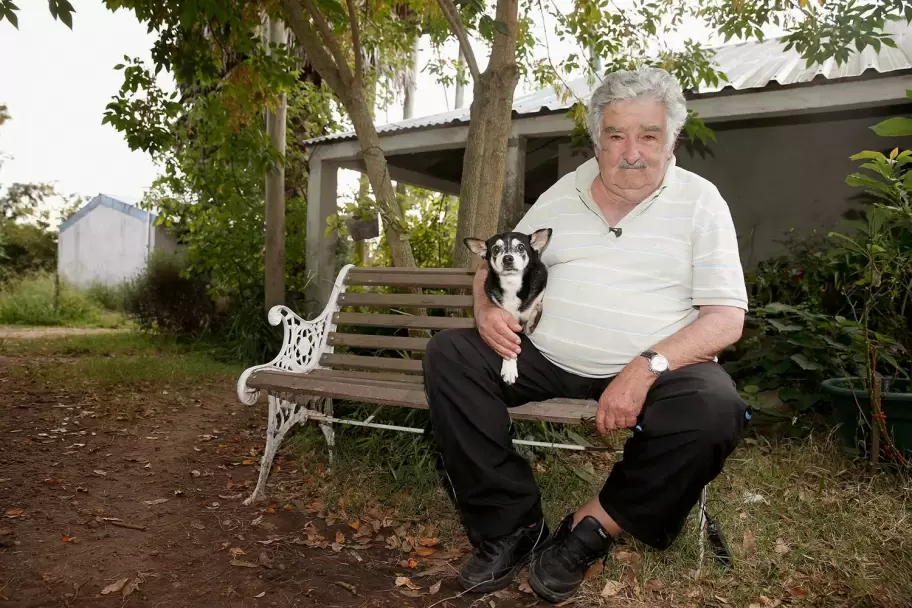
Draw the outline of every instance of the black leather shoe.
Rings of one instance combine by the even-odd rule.
[[[458,579],[464,589],[484,593],[500,590],[510,584],[518,571],[527,561],[535,549],[539,549],[549,536],[547,524],[543,520],[531,526],[523,527],[509,535],[483,541],[475,550],[473,555],[460,570]]]
[[[564,519],[551,541],[537,554],[531,565],[529,580],[530,586],[542,598],[552,603],[559,603],[574,595],[583,581],[588,568],[600,558],[607,560],[607,554],[613,543],[613,539],[593,516],[586,516],[571,530],[573,514]]]

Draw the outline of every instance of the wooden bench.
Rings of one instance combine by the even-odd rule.
[[[284,336],[280,353],[270,362],[244,370],[237,383],[238,399],[253,406],[263,391],[268,395],[267,436],[257,483],[245,506],[265,496],[265,486],[274,457],[285,434],[298,423],[315,422],[321,426],[329,452],[331,466],[334,441],[333,424],[344,424],[423,434],[424,428],[404,427],[374,422],[376,411],[364,420],[343,419],[333,416],[333,398],[382,406],[428,408],[423,382],[421,357],[432,334],[445,329],[473,327],[471,291],[474,271],[467,269],[433,268],[357,268],[349,264],[340,271],[324,311],[312,320],[305,320],[283,305],[271,308],[267,318],[272,325],[283,324]],[[571,425],[594,420],[599,404],[588,400],[553,399],[510,409],[511,418]],[[602,447],[513,439],[516,444],[576,450],[613,449]],[[700,507],[701,527],[705,530],[705,489]],[[382,328],[386,333],[358,333],[363,327]],[[429,315],[430,310],[442,313],[460,311],[461,315]],[[335,352],[344,346],[357,354]],[[406,293],[391,293],[388,288],[398,288]]]

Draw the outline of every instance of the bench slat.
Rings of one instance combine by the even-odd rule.
[[[390,371],[422,374],[422,362],[418,359],[408,359],[388,357],[379,357],[333,354],[324,354],[320,360],[321,365],[326,367],[381,371]]]
[[[349,272],[349,276],[359,273],[403,274],[442,275],[475,275],[476,269],[472,268],[440,268],[418,267],[352,267]]]
[[[474,326],[474,319],[467,317],[453,317],[381,314],[340,312],[334,314],[332,319],[334,324],[339,325],[408,328],[438,330],[457,328],[470,328]]]
[[[329,344],[333,346],[344,346],[383,349],[425,351],[430,339],[399,336],[392,336],[372,334],[358,334],[330,332],[327,339]]]
[[[428,408],[423,386],[386,382],[376,383],[350,380],[344,381],[278,371],[257,371],[248,379],[248,386],[262,390],[299,392],[321,397],[336,398],[382,405],[391,405],[418,408]],[[539,420],[563,424],[574,424],[595,416],[599,405],[595,401],[555,399],[549,401],[530,403],[509,410],[513,419]]]
[[[361,270],[357,271],[351,270],[346,279],[347,285],[406,287],[439,288],[450,289],[460,288],[464,289],[471,288],[474,279],[473,275],[460,273],[442,274],[396,273],[384,273]]]
[[[420,294],[390,294],[368,293],[342,293],[338,301],[341,306],[361,306],[385,308],[398,307],[405,307],[420,308],[424,307],[439,308],[473,308],[473,297],[469,295],[442,295]]]
[[[339,369],[315,369],[307,374],[310,376],[327,379],[362,380],[373,380],[389,382],[397,382],[414,384],[416,383],[420,385],[423,383],[423,376],[414,374],[373,372]]]

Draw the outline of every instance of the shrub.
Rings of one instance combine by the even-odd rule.
[[[125,305],[127,290],[127,284],[111,285],[107,285],[100,283],[95,283],[89,287],[86,291],[88,297],[106,310],[116,312],[125,312]]]
[[[156,251],[150,257],[146,268],[125,287],[125,311],[143,331],[152,331],[175,337],[192,339],[201,337],[209,331],[215,319],[215,303],[209,294],[207,281],[202,277],[186,275],[183,271],[187,266],[183,256]]]
[[[55,279],[52,273],[43,272],[13,280],[6,284],[0,294],[0,323],[5,324],[42,326],[65,325],[89,325],[98,323],[101,319],[102,310],[99,305],[82,292],[61,281],[56,310],[54,303]]]

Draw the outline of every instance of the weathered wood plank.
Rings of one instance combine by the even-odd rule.
[[[360,381],[322,378],[309,374],[297,374],[285,372],[260,371],[252,374],[247,384],[256,389],[296,392],[317,396],[350,400],[376,404],[418,408],[427,408],[427,403],[423,386],[405,383]],[[545,402],[534,402],[508,410],[513,419],[538,420],[562,424],[575,424],[595,416],[598,408],[597,402],[586,400],[553,399]]]
[[[468,289],[472,287],[474,277],[470,274],[455,273],[445,274],[428,274],[388,273],[351,270],[346,280],[348,285],[374,286],[435,288],[444,289]]]
[[[422,375],[399,373],[390,373],[337,369],[314,369],[307,375],[321,378],[338,380],[342,379],[347,380],[372,380],[388,382],[416,383],[420,385],[424,382]]]
[[[408,274],[418,274],[433,275],[438,274],[461,275],[475,275],[476,269],[472,268],[439,268],[417,267],[357,267],[351,269],[348,276],[358,273]]]
[[[379,335],[375,334],[357,334],[330,332],[327,338],[329,344],[333,346],[342,346],[398,350],[405,350],[422,351],[426,350],[429,339],[412,337]]]
[[[434,308],[473,308],[473,297],[469,295],[442,295],[420,294],[389,294],[367,293],[344,293],[339,296],[339,304],[344,307],[351,306],[360,306],[384,308],[400,307],[421,308],[429,307]]]
[[[474,326],[474,319],[470,317],[451,317],[364,313],[339,312],[333,314],[333,324],[341,325],[408,328],[438,330],[458,328],[470,328]]]
[[[327,367],[382,371],[389,371],[420,374],[422,370],[422,360],[387,357],[376,357],[334,354],[324,354],[320,360],[320,364]]]

